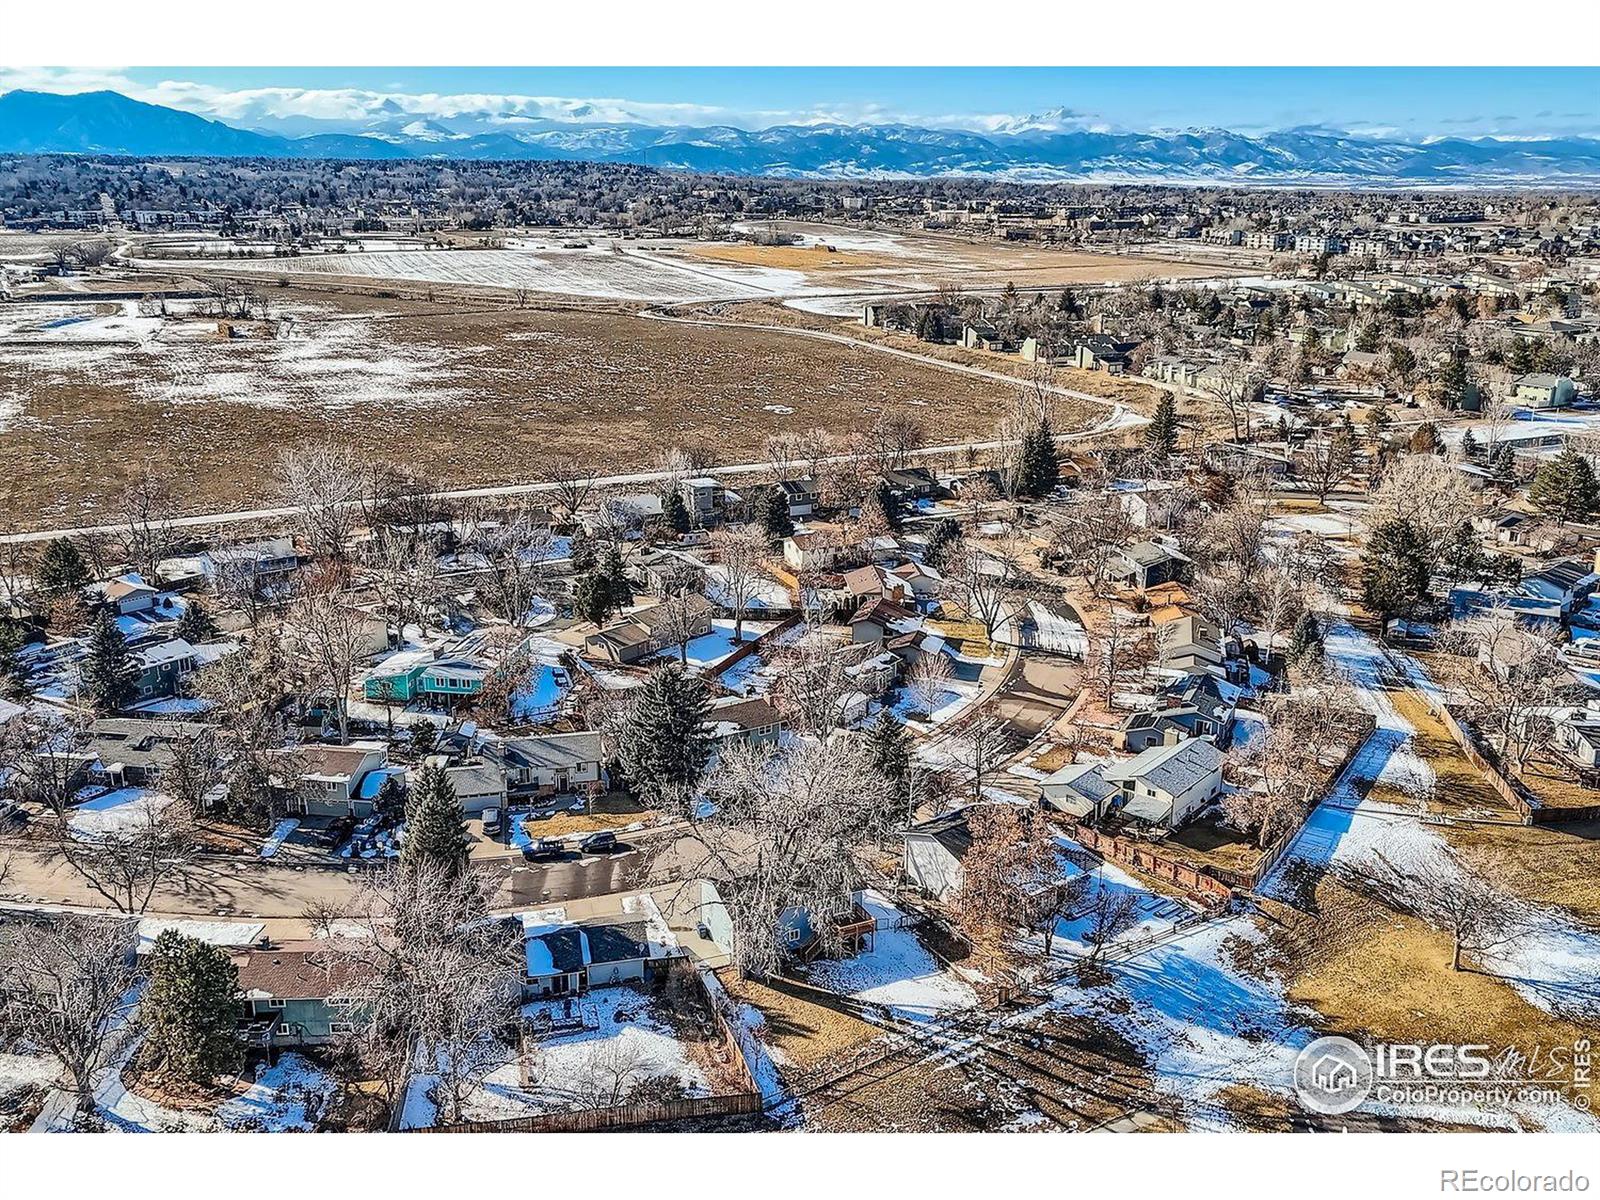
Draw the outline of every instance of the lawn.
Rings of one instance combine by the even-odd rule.
[[[1262,854],[1254,838],[1224,824],[1219,817],[1212,815],[1200,820],[1192,821],[1170,835],[1162,845],[1162,851],[1199,867],[1211,866],[1233,871],[1250,872],[1260,860]]]
[[[1397,711],[1416,731],[1410,742],[1411,748],[1430,768],[1437,780],[1437,787],[1429,801],[1429,811],[1455,816],[1469,815],[1511,817],[1511,811],[1478,768],[1466,759],[1459,745],[1414,689],[1400,689],[1388,694]],[[1416,799],[1395,787],[1381,781],[1374,785],[1369,794],[1372,800],[1414,808]]]

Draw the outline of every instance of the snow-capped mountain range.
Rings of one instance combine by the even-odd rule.
[[[573,160],[639,163],[662,169],[779,177],[843,179],[966,175],[1032,182],[1083,180],[1277,185],[1322,184],[1437,186],[1549,185],[1600,186],[1600,139],[1571,137],[1533,140],[1443,139],[1418,143],[1362,138],[1323,129],[1299,129],[1247,136],[1220,129],[1135,133],[1110,130],[1066,109],[999,121],[983,132],[902,124],[792,124],[749,131],[731,126],[671,127],[641,123],[591,123],[580,108],[557,119],[485,111],[444,117],[407,112],[397,104],[343,127],[295,133],[240,128],[181,110],[144,103],[110,91],[66,95],[18,90],[0,96],[0,152],[366,159]]]

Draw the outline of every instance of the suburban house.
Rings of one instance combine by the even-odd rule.
[[[718,503],[722,498],[722,488],[714,477],[701,476],[680,481],[678,488],[694,526],[702,528],[713,524],[716,518]]]
[[[1582,559],[1573,558],[1554,562],[1535,573],[1524,577],[1517,590],[1520,594],[1536,603],[1552,607],[1564,618],[1595,592],[1600,580],[1593,563]]]
[[[1182,553],[1157,541],[1149,540],[1111,551],[1108,573],[1111,580],[1142,592],[1156,585],[1179,580],[1183,574],[1189,561]]]
[[[1572,379],[1547,373],[1530,373],[1513,380],[1511,387],[1512,400],[1517,404],[1536,409],[1545,409],[1565,407],[1571,404],[1576,397],[1576,384]]]
[[[665,596],[676,593],[686,587],[696,591],[702,587],[705,576],[705,564],[692,554],[674,548],[657,548],[643,551],[629,560],[628,573],[639,587],[652,595]]]
[[[1105,769],[1109,764],[1103,761],[1069,764],[1057,770],[1040,782],[1041,799],[1046,806],[1084,820],[1094,821],[1103,817],[1114,799],[1120,794],[1120,786],[1105,778]]]
[[[1188,673],[1201,672],[1224,673],[1225,655],[1220,630],[1205,618],[1186,613],[1180,616],[1154,623],[1154,634],[1156,663],[1160,668]]]
[[[113,609],[118,616],[130,616],[148,612],[155,607],[159,591],[145,583],[136,576],[123,576],[100,585],[98,589],[105,603]]]
[[[1008,344],[993,324],[982,320],[976,320],[963,324],[959,342],[963,348],[1002,352],[1008,348]]]
[[[1106,768],[1102,774],[1107,781],[1121,786],[1121,798],[1116,810],[1126,819],[1173,829],[1180,826],[1222,793],[1222,754],[1209,740],[1194,738],[1150,747],[1134,757]]]
[[[95,720],[88,729],[86,752],[91,758],[88,770],[88,782],[107,787],[157,787],[164,771],[172,766],[178,744],[204,735],[214,727],[202,723],[164,719],[108,717]]]
[[[157,565],[157,576],[165,582],[175,585],[202,583],[214,589],[247,587],[258,595],[273,591],[298,569],[299,559],[291,537],[275,537],[216,548],[201,555],[165,559]]]
[[[809,476],[799,478],[780,480],[776,485],[787,501],[789,516],[793,518],[805,517],[812,513],[819,499],[818,485],[816,480]]]
[[[849,618],[852,642],[860,644],[882,645],[900,636],[914,633],[922,630],[923,620],[921,615],[888,599],[878,598],[870,601]]]
[[[506,774],[498,762],[481,757],[466,762],[454,761],[446,755],[434,755],[427,758],[428,763],[441,769],[452,787],[463,813],[468,816],[480,816],[488,809],[505,807],[507,798]]]
[[[962,861],[972,844],[967,809],[961,808],[911,827],[903,833],[904,851],[905,876],[925,895],[942,900],[959,891],[962,879]]]
[[[231,957],[238,972],[242,1024],[248,1041],[255,1046],[318,1045],[329,1043],[339,1036],[356,1033],[364,1017],[358,994],[367,977],[367,969],[354,959],[336,952],[324,944],[304,943],[273,947],[256,947]]]
[[[783,539],[782,549],[785,566],[793,572],[831,570],[846,551],[843,528],[830,522],[816,521]]]
[[[710,632],[714,608],[703,596],[690,592],[681,597],[687,619],[683,629],[676,628],[675,610],[679,601],[638,610],[620,621],[585,638],[585,652],[594,657],[620,664],[630,664],[679,644],[678,633],[686,633],[690,640]]]
[[[1582,772],[1594,772],[1600,769],[1600,712],[1594,706],[1561,710],[1553,715],[1551,743],[1554,749]]]
[[[708,716],[708,724],[710,735],[720,747],[737,743],[760,746],[775,744],[786,726],[784,716],[765,699],[755,698],[723,697],[712,703]]]
[[[524,1000],[582,994],[595,987],[647,981],[655,967],[684,953],[653,897],[642,893],[622,897],[616,915],[595,915],[569,920],[566,906],[521,914],[525,967],[523,983]]]
[[[507,791],[514,796],[543,796],[573,792],[604,781],[601,736],[593,731],[506,739],[485,744],[484,756],[502,764]]]
[[[371,773],[383,771],[387,764],[387,746],[378,741],[355,741],[346,746],[315,744],[295,747],[276,752],[280,760],[291,764],[298,772],[295,782],[279,781],[279,786],[291,790],[285,805],[289,813],[317,817],[363,817],[371,814],[376,806],[376,790],[363,789],[362,784]]]
[[[1205,672],[1186,676],[1164,691],[1151,709],[1130,714],[1112,737],[1115,748],[1137,752],[1193,737],[1205,737],[1226,749],[1239,693],[1237,688]]]
[[[363,682],[363,695],[368,701],[403,704],[426,698],[434,698],[451,701],[477,694],[492,671],[488,664],[467,656],[440,657],[431,651],[408,651],[392,656],[374,668]]]
[[[1084,370],[1095,370],[1113,374],[1124,374],[1131,367],[1131,354],[1140,344],[1136,341],[1122,341],[1105,334],[1091,334],[1075,346],[1068,361],[1071,365]]]
[[[178,695],[184,681],[197,669],[199,662],[193,645],[180,637],[149,645],[130,648],[140,671],[134,685],[139,700],[169,698]]]
[[[902,605],[914,602],[913,589],[907,581],[875,564],[871,564],[844,572],[842,577],[845,589],[853,602],[882,597]]]

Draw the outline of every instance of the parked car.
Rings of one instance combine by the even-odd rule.
[[[618,845],[616,835],[609,831],[603,831],[586,836],[580,843],[581,850],[586,853],[607,854],[614,852]]]
[[[482,819],[484,832],[486,836],[494,837],[500,835],[502,828],[501,810],[497,808],[489,808],[484,810]]]
[[[558,839],[542,838],[533,841],[524,851],[524,858],[530,861],[543,860],[559,857],[564,851],[563,845]]]

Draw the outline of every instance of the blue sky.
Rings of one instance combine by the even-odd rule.
[[[1369,135],[1399,137],[1600,135],[1600,68],[759,68],[144,68],[0,70],[0,88],[31,86],[66,92],[101,86],[245,125],[283,130],[352,127],[394,110],[447,122],[472,112],[514,119],[636,120],[671,124],[733,124],[748,128],[807,121],[899,121],[987,130],[1024,115],[1065,109],[1055,122],[1064,127],[1127,130],[1222,127],[1245,133],[1312,125]]]

